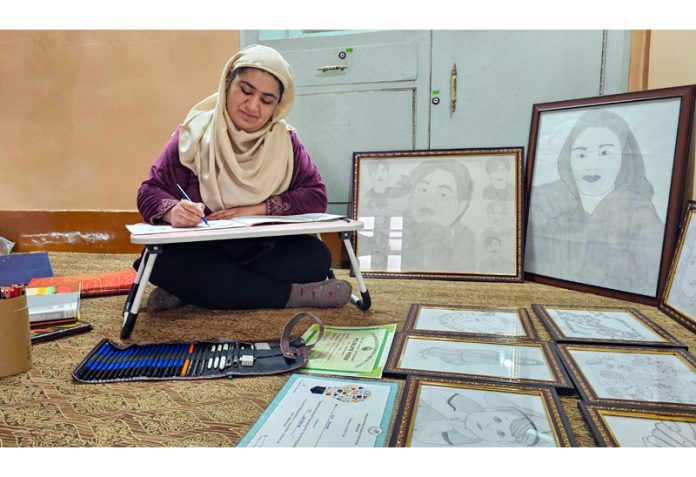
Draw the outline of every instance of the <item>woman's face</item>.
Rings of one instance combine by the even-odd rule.
[[[226,105],[228,114],[237,128],[247,132],[254,132],[264,127],[271,118],[280,99],[280,87],[277,79],[269,73],[255,68],[249,68],[236,76],[229,87]]]
[[[599,127],[591,127],[582,131],[575,140],[571,150],[571,168],[578,189],[581,194],[589,196],[595,196],[604,194],[612,190],[621,166],[622,150],[621,142],[616,134],[607,128]]]
[[[466,201],[460,202],[458,195],[458,190],[455,178],[450,172],[439,169],[426,174],[415,186],[411,197],[411,209],[413,217],[417,222],[434,222],[439,225],[450,226],[466,207]]]

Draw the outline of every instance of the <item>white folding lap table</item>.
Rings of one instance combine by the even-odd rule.
[[[131,234],[130,239],[131,243],[145,245],[145,250],[136,277],[124,305],[121,339],[129,338],[134,327],[147,283],[158,255],[166,252],[166,244],[195,242],[306,234],[313,234],[320,238],[320,234],[337,232],[344,243],[350,259],[352,269],[358,282],[361,298],[353,294],[350,299],[360,310],[367,310],[371,305],[371,298],[363,280],[351,242],[352,233],[363,228],[363,223],[350,219],[341,219],[330,221],[258,225],[234,228],[205,229],[201,228],[176,230],[176,232],[140,234]],[[328,278],[335,278],[332,269]]]

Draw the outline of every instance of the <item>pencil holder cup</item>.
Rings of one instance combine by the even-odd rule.
[[[26,295],[20,297],[0,300],[0,378],[21,373],[31,368],[31,350],[30,329]]]

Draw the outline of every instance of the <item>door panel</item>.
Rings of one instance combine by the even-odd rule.
[[[606,44],[603,31],[434,31],[432,39],[433,54],[432,89],[441,91],[439,104],[431,106],[431,148],[523,146],[527,149],[532,106],[536,103],[599,95],[602,76],[603,47],[617,49]],[[457,79],[457,99],[455,111],[450,112],[450,73],[456,63]],[[622,88],[620,74],[616,74],[617,68],[610,68],[611,92]],[[626,36],[615,35],[610,38],[613,44],[620,43]]]
[[[301,95],[287,121],[298,129],[298,136],[317,166],[326,184],[331,205],[330,212],[346,214],[352,186],[352,152],[363,151],[408,150],[415,148],[414,89],[395,90],[357,91]]]

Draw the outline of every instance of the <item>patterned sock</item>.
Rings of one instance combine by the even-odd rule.
[[[159,287],[156,287],[150,294],[147,300],[147,309],[151,312],[157,312],[175,308],[183,305],[184,303],[181,299]]]
[[[351,297],[352,288],[350,283],[344,280],[332,279],[326,281],[301,284],[292,284],[291,289],[290,296],[285,308],[310,307],[326,308],[333,307],[339,307],[343,306],[349,302]]]

